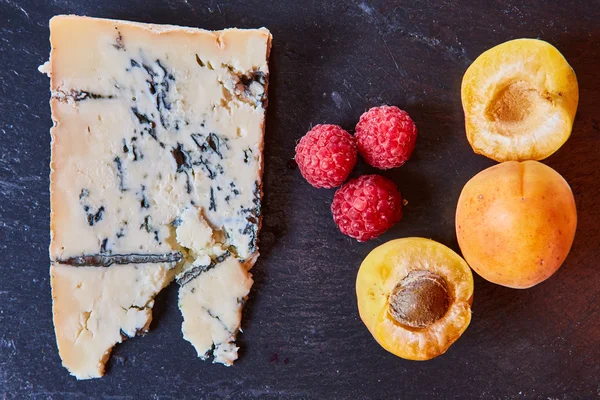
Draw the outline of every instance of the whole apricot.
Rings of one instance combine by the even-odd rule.
[[[421,238],[405,238],[390,241],[374,249],[364,260],[357,275],[356,288],[359,313],[362,320],[378,343],[388,351],[402,358],[413,360],[427,360],[443,354],[461,335],[469,325],[471,318],[471,306],[473,295],[473,282],[472,273],[466,262],[457,254],[447,247],[432,240]]]
[[[576,75],[567,61],[555,47],[545,41],[534,39],[516,39],[501,44],[483,53],[473,62],[464,75],[461,88],[461,97],[465,115],[465,127],[468,140],[475,152],[484,155],[497,161],[519,161],[544,159],[559,149],[570,136],[578,104],[579,94]]]
[[[529,288],[547,279],[561,266],[570,250],[576,230],[577,216],[574,198],[570,187],[563,177],[550,167],[535,161],[516,162],[512,161],[493,166],[477,174],[465,185],[459,198],[456,214],[456,231],[459,245],[466,261],[478,274],[488,281],[512,288]]]

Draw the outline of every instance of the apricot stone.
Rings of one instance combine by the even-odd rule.
[[[456,214],[456,230],[459,245],[465,259],[472,269],[488,281],[512,288],[529,288],[549,278],[562,264],[570,250],[575,235],[577,220],[576,207],[571,189],[563,177],[550,167],[535,161],[517,162],[513,161],[499,164],[478,173],[465,185],[459,198]]]

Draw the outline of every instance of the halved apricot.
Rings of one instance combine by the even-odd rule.
[[[481,54],[466,71],[462,82],[461,95],[465,116],[465,127],[468,140],[475,152],[500,162],[512,160],[519,161],[544,159],[559,149],[570,136],[578,104],[579,97],[577,80],[574,71],[560,52],[553,46],[547,42],[535,39],[517,39],[499,45]]]
[[[466,261],[480,275],[488,281],[512,288],[528,288],[549,278],[562,264],[570,250],[575,234],[577,222],[576,206],[571,189],[563,177],[550,167],[535,161],[506,162],[491,167],[477,174],[465,185],[459,198],[456,213],[456,231],[459,245]]]
[[[473,282],[471,270],[465,261],[449,248],[432,240],[421,238],[405,238],[390,241],[374,249],[364,260],[359,270],[356,285],[359,313],[362,320],[378,343],[388,351],[402,358],[413,360],[427,360],[443,354],[461,335],[470,323],[473,292]]]

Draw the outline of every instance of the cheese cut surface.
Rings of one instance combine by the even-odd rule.
[[[236,360],[238,347],[234,343],[235,337],[240,325],[242,308],[253,282],[243,265],[232,256],[228,256],[225,260],[217,264],[198,264],[194,266],[204,269],[202,273],[182,287],[179,292],[179,305],[184,317],[182,328],[184,338],[194,345],[199,357],[205,359],[214,347],[214,362],[230,365]]]
[[[146,329],[151,317],[152,298],[178,274],[180,288],[180,307],[184,317],[184,335],[203,358],[214,348],[215,361],[229,365],[236,357],[235,337],[240,327],[241,307],[252,283],[249,271],[258,256],[257,238],[260,227],[260,214],[263,138],[271,34],[266,29],[213,31],[72,16],[57,16],[50,21],[52,51],[50,61],[39,69],[50,75],[52,95],[51,228],[50,256],[52,261],[53,311],[59,350],[65,366],[79,379],[100,376],[112,345],[120,341],[120,329],[127,335]],[[119,294],[131,279],[131,288],[148,294],[142,313],[123,314],[130,299]],[[85,316],[103,314],[107,317],[97,320],[96,335],[74,335]],[[165,271],[163,282],[156,277],[157,268]],[[220,287],[217,297],[212,284]],[[74,290],[80,280],[86,284]]]
[[[172,280],[172,265],[152,264],[125,265],[108,268],[96,267],[74,267],[53,263],[51,267],[51,277],[54,317],[58,345],[63,364],[80,379],[95,378],[103,375],[104,367],[113,346],[128,337],[147,332],[152,319],[153,300],[157,293]]]

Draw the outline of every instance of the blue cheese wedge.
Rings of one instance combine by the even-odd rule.
[[[257,259],[261,211],[264,119],[267,101],[268,65],[271,37],[267,29],[208,31],[198,29],[72,16],[58,16],[50,19],[51,60],[39,69],[51,77],[52,141],[51,180],[51,242],[50,249],[54,320],[60,356],[71,373],[81,379],[101,376],[111,347],[120,341],[119,331],[124,338],[146,330],[151,317],[152,298],[176,277],[180,287],[180,307],[184,317],[183,333],[203,359],[212,352],[215,361],[230,365],[237,356],[234,340],[240,326],[241,309],[252,283],[249,271]],[[88,315],[107,315],[96,322],[94,334],[76,333]],[[144,296],[143,313],[137,313],[140,299],[121,296],[128,284]],[[164,272],[157,278],[157,268]]]
[[[80,379],[85,379],[101,376],[113,346],[126,338],[147,332],[152,319],[153,300],[157,293],[169,283],[172,278],[172,265],[156,263],[148,264],[132,264],[106,268],[98,267],[74,267],[53,262],[51,268],[54,320],[58,345],[64,365]]]
[[[196,269],[199,273],[195,278],[190,280],[179,289],[179,305],[184,317],[182,328],[184,338],[193,344],[200,358],[206,359],[212,351],[215,361],[230,366],[237,357],[237,347],[234,342],[240,326],[242,308],[248,295],[253,282],[244,265],[230,254],[222,262],[216,263],[212,260],[207,263],[201,260],[193,265],[192,270]]]

